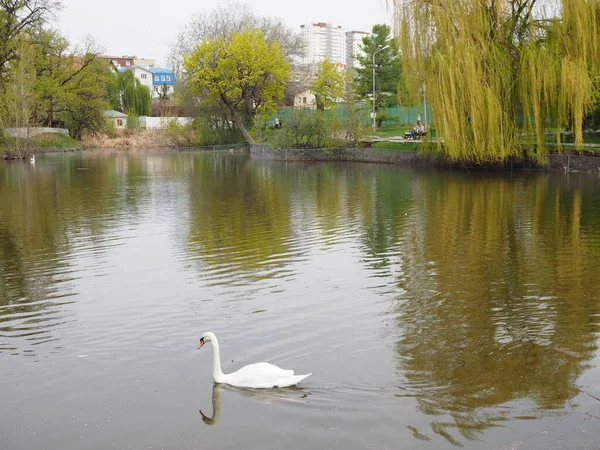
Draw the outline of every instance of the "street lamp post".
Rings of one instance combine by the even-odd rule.
[[[375,55],[380,52],[390,47],[387,44],[384,48],[380,45],[379,45],[377,50],[373,53],[372,61],[373,65],[373,93],[372,91],[373,103],[372,120],[373,132],[377,131],[376,130],[376,125],[375,104],[376,97],[375,90]]]

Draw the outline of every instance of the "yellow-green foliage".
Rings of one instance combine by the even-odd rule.
[[[344,92],[344,74],[338,70],[337,65],[326,58],[318,66],[317,74],[310,87],[316,98],[316,106],[318,110],[322,111],[334,105],[337,100],[341,98]]]
[[[230,38],[219,37],[205,41],[199,45],[193,53],[184,59],[184,65],[195,93],[205,102],[217,102],[224,105],[229,109],[236,124],[247,139],[251,139],[244,126],[251,125],[254,117],[257,113],[276,110],[276,101],[282,98],[289,73],[289,67],[277,42],[269,44],[260,30],[252,30],[239,33],[233,33]]]
[[[530,157],[543,159],[547,150],[543,135],[547,128],[573,128],[577,144],[581,143],[583,118],[593,103],[593,80],[600,70],[599,40],[600,4],[599,0],[562,0],[558,6],[559,15],[542,17],[535,0],[470,0],[409,2],[396,0],[399,10],[399,36],[403,57],[403,66],[409,92],[417,97],[426,86],[427,98],[435,112],[438,135],[444,138],[437,145],[452,159],[482,162],[499,162],[511,157],[521,157],[523,143]]]

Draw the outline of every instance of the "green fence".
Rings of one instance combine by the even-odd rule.
[[[384,121],[384,124],[396,124],[403,125],[414,124],[420,114],[421,121],[430,126],[434,123],[434,117],[429,104],[426,110],[424,104],[411,107],[403,107],[385,108],[391,118],[392,119]],[[283,125],[287,117],[296,110],[292,108],[279,109],[277,115]],[[347,112],[343,106],[336,106],[336,112],[339,117],[343,118],[347,116]],[[372,119],[370,117],[371,110],[367,109],[365,104],[364,115],[365,124],[370,124]],[[275,115],[268,122],[268,126],[274,126],[274,121]]]

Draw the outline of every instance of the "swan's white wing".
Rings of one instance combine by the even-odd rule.
[[[225,382],[235,386],[246,387],[263,388],[276,386],[278,381],[283,379],[287,379],[294,376],[294,371],[282,369],[272,364],[263,362],[249,365],[243,367],[236,372],[226,375]]]
[[[235,373],[241,376],[258,379],[274,379],[294,376],[294,371],[282,369],[275,365],[264,362],[244,366]]]

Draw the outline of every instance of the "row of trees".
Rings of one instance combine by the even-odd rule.
[[[69,52],[69,42],[56,31],[49,28],[48,23],[53,17],[53,12],[60,9],[60,2],[49,0],[0,0],[0,98],[0,108],[1,126],[28,127],[32,126],[67,127],[74,138],[79,138],[85,130],[98,130],[104,127],[103,111],[108,107],[106,90],[109,74],[106,64],[97,57],[97,50],[91,42]]]
[[[110,68],[107,61],[98,57],[99,49],[91,40],[80,47],[71,48],[68,40],[50,27],[55,12],[60,10],[61,2],[52,0],[0,0],[0,129],[7,127],[28,128],[34,126],[63,127],[68,129],[72,137],[79,139],[84,132],[98,132],[104,130],[106,124],[104,112],[110,108],[136,115],[151,115],[151,99],[149,89],[141,85],[130,70],[119,74]]]
[[[396,105],[400,71],[396,41],[391,38],[389,25],[376,25],[372,35],[364,39],[365,55],[360,61],[362,68],[350,74],[340,71],[337,65],[327,60],[320,64],[315,73],[298,65],[304,48],[300,37],[277,20],[256,17],[247,5],[232,3],[220,7],[210,13],[197,16],[181,31],[169,57],[169,62],[179,73],[179,100],[188,111],[193,110],[200,121],[206,123],[216,132],[231,135],[238,131],[247,142],[255,142],[250,130],[259,115],[271,113],[284,103],[293,103],[294,94],[309,87],[316,96],[317,110],[323,111],[342,99],[356,109],[359,101],[369,99],[373,90],[372,79],[373,62],[371,52],[387,46],[378,53],[375,63],[378,97],[377,108]]]
[[[437,135],[444,138],[438,142],[440,151],[452,159],[492,163],[525,156],[543,159],[547,149],[547,130],[573,130],[576,142],[581,143],[584,119],[593,125],[597,112],[598,78],[600,71],[600,1],[593,0],[557,0],[551,15],[538,6],[538,0],[509,0],[505,1],[461,0],[451,5],[441,0],[422,2],[397,0],[399,39],[391,38],[389,26],[378,24],[363,42],[365,56],[359,58],[361,66],[350,80],[331,61],[324,61],[307,81],[294,63],[301,56],[301,45],[280,22],[257,18],[245,7],[237,5],[222,7],[211,14],[197,17],[181,35],[171,59],[188,74],[187,92],[205,116],[225,127],[233,122],[248,142],[254,141],[248,130],[257,114],[274,109],[299,82],[314,91],[318,111],[323,111],[352,92],[357,106],[370,98],[373,91],[377,91],[377,109],[397,104],[412,105],[420,103],[424,93],[436,114]],[[373,86],[373,67],[376,73],[377,86]]]

